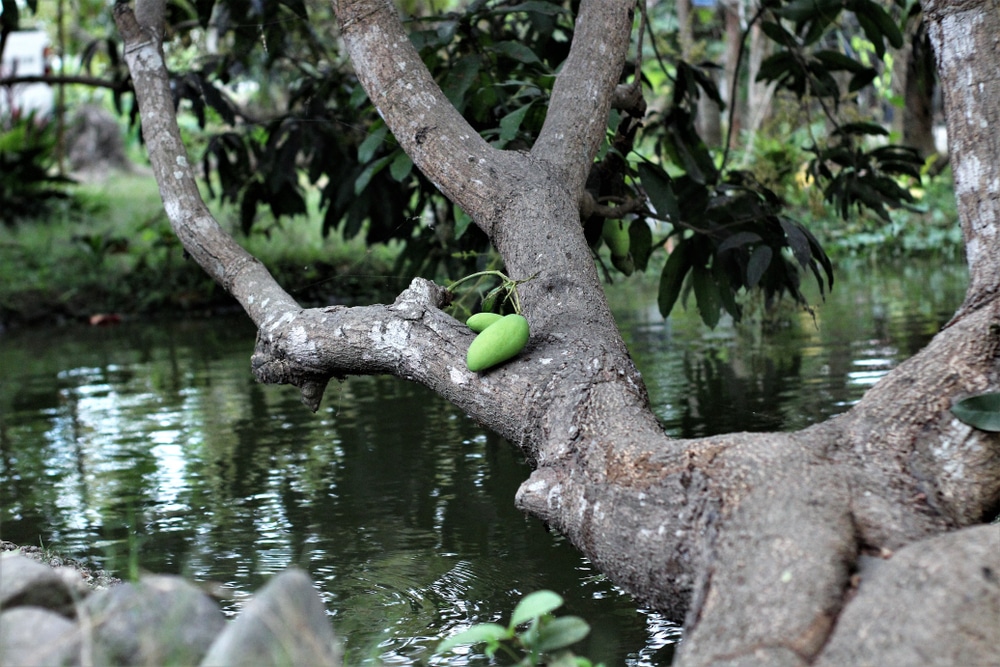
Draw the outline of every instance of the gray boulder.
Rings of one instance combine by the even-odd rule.
[[[215,602],[198,588],[179,577],[172,576],[151,575],[142,577],[138,583],[126,583],[91,594],[80,606],[81,625],[90,625],[95,646],[115,665],[195,665],[200,661],[225,625],[225,617]]]
[[[296,568],[289,568],[271,579],[247,605],[235,621],[229,624],[213,645],[201,663],[201,667],[272,667],[339,667],[342,663],[342,656],[323,604],[308,575]]]

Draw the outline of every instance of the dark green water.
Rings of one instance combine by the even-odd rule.
[[[254,331],[242,318],[209,321],[137,323],[102,329],[80,327],[13,333],[0,338],[0,537],[17,543],[38,544],[127,573],[130,563],[153,572],[174,572],[227,584],[234,589],[231,612],[272,573],[294,564],[311,573],[349,650],[349,662],[485,664],[480,656],[429,657],[439,639],[477,621],[504,620],[524,593],[550,588],[567,598],[565,612],[584,616],[594,629],[578,652],[611,665],[668,665],[679,634],[676,627],[622,595],[558,536],[513,509],[513,494],[529,472],[512,448],[427,391],[391,378],[356,378],[330,386],[319,414],[309,413],[290,389],[257,385],[248,372]],[[610,290],[620,325],[649,386],[654,408],[671,435],[701,435],[730,430],[794,429],[845,410],[881,375],[925,344],[959,303],[965,286],[961,268],[922,266],[872,277],[864,267],[846,273],[814,320],[798,313],[766,335],[761,327],[702,329],[691,311],[664,322],[655,311],[655,286],[624,282]]]

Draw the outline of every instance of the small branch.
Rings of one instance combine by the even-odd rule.
[[[628,215],[645,209],[645,205],[643,200],[631,197],[611,198],[603,198],[599,203],[590,192],[585,190],[581,198],[581,220],[590,217],[598,217],[610,219],[620,219]],[[616,206],[609,206],[602,202],[614,202]]]
[[[126,80],[117,81],[91,76],[49,76],[33,75],[31,76],[18,76],[0,77],[0,87],[36,83],[43,83],[53,85],[83,85],[120,91],[128,90],[129,86]]]

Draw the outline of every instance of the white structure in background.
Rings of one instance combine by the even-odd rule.
[[[9,33],[0,61],[0,80],[7,77],[42,76],[51,74],[51,61],[52,52],[49,39],[43,30],[24,30]],[[54,98],[52,87],[46,83],[38,82],[7,85],[0,85],[0,117],[11,115],[22,116],[34,113],[38,116],[48,116],[53,112]]]

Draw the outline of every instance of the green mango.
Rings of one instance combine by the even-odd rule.
[[[609,219],[604,221],[602,229],[602,237],[609,248],[613,257],[624,257],[629,254],[630,244],[630,236],[628,227],[624,221],[620,220]]]
[[[516,314],[511,314],[503,317],[477,335],[470,346],[467,355],[467,366],[470,371],[476,372],[485,370],[503,362],[517,355],[525,346],[529,337],[529,328],[527,320],[523,316]]]
[[[487,312],[480,312],[469,317],[466,322],[467,326],[476,333],[480,333],[491,325],[502,319],[503,315]]]

